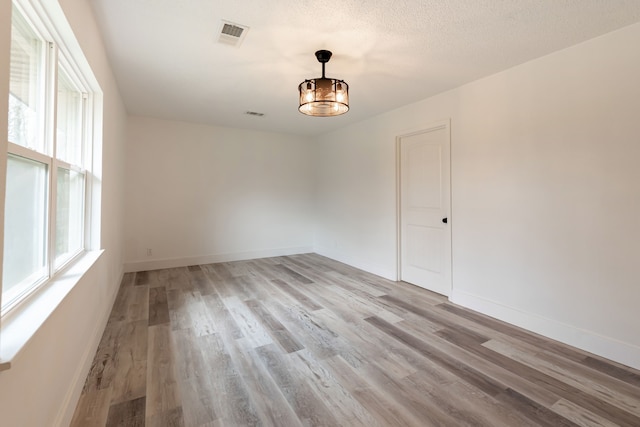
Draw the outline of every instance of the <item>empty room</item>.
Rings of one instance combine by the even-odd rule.
[[[0,0],[0,113],[0,255],[0,427],[187,426],[640,426],[640,2],[633,0],[454,0],[306,1],[284,0]]]

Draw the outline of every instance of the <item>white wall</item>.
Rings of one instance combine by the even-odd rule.
[[[640,168],[637,163],[640,158],[640,49],[635,48],[640,37],[640,23],[581,44],[319,138],[316,155],[320,161],[318,169],[316,250],[327,255],[389,277],[395,275],[395,136],[450,117],[452,126],[452,173],[453,301],[640,369],[638,258],[640,251]]]
[[[101,241],[93,246],[105,248],[105,253],[80,281],[13,361],[10,370],[0,372],[0,424],[4,426],[40,426],[68,425],[87,374],[123,273],[123,170],[126,115],[117,87],[107,60],[97,26],[88,2],[84,0],[61,0],[60,4],[104,93],[104,132],[102,141],[103,153],[102,164],[96,169],[98,194],[102,205]],[[9,29],[11,1],[0,0],[0,9],[0,97],[7,100],[9,43]],[[2,138],[0,187],[5,187],[4,169],[6,161],[6,138]],[[7,135],[5,102],[0,109],[0,134]],[[55,1],[45,0],[55,5]]]
[[[317,213],[314,238],[315,252],[322,254],[390,279],[396,280],[396,204],[395,137],[393,123],[382,116],[382,120],[374,119],[358,123],[341,131],[331,133],[319,138],[315,148],[315,158],[317,163],[315,209]]]
[[[128,125],[126,215],[126,269],[130,271],[306,252],[312,251],[312,143],[304,137],[138,117],[131,117]],[[147,249],[153,253],[148,256]]]

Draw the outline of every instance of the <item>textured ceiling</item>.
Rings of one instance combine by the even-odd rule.
[[[317,135],[407,104],[628,25],[640,21],[640,0],[209,0],[91,0],[99,20],[112,65],[128,110],[131,114],[235,127],[311,135]],[[297,112],[297,85],[306,78],[319,77],[322,69],[313,54],[318,49],[330,49],[334,54],[327,66],[327,76],[346,80],[350,86],[351,110],[343,116],[323,118],[307,117]],[[239,48],[217,42],[222,19],[251,27]],[[262,112],[264,117],[244,115],[246,111]]]

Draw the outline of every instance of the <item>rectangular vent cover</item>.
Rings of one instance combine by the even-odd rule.
[[[220,29],[219,40],[220,43],[227,44],[233,46],[239,46],[245,38],[248,31],[249,27],[223,20],[221,23],[222,24]]]
[[[224,23],[223,28],[221,33],[225,35],[228,35],[234,37],[239,37],[243,34],[244,29],[238,26],[226,23]]]

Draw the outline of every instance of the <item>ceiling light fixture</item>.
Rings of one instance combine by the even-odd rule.
[[[331,58],[332,52],[325,50],[320,50],[315,53],[316,58],[322,65],[322,77],[303,81],[299,86],[299,111],[306,115],[323,117],[340,115],[346,113],[349,109],[349,105],[348,84],[342,80],[327,78],[325,76],[325,65]]]

